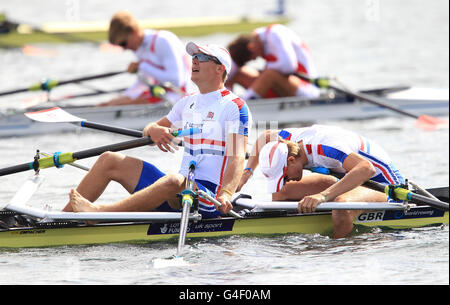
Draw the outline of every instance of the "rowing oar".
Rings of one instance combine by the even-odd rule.
[[[185,243],[185,239],[187,231],[188,223],[188,217],[190,212],[190,208],[193,206],[195,197],[194,189],[195,179],[195,174],[196,162],[192,160],[189,165],[189,169],[188,176],[186,182],[186,189],[181,192],[181,200],[182,210],[180,226],[178,245],[177,252],[177,257],[181,257],[182,251]]]
[[[71,114],[58,107],[47,109],[34,112],[25,113],[26,116],[32,120],[41,122],[50,123],[70,123],[78,125],[82,127],[99,130],[135,137],[142,137],[142,131],[131,129],[114,126],[100,123],[87,121]],[[248,159],[250,155],[247,151],[245,158]],[[178,145],[181,146],[181,143]]]
[[[311,78],[306,75],[299,73],[293,73],[303,80],[315,85],[320,88],[331,89],[336,91],[347,95],[352,97],[393,111],[416,119],[416,126],[417,126],[425,130],[434,130],[440,125],[444,125],[449,123],[444,120],[432,116],[426,115],[418,115],[404,110],[389,104],[378,98],[362,93],[357,93],[348,89],[343,89],[336,86],[332,85],[330,80],[327,78]]]
[[[109,125],[100,123],[87,121],[71,114],[58,107],[47,109],[34,112],[25,113],[25,115],[32,120],[40,122],[51,123],[71,123],[82,127],[110,132],[129,136],[138,137],[142,137],[142,131]],[[247,151],[246,155],[246,159],[248,159],[250,154]]]
[[[95,122],[91,122],[75,116],[69,113],[58,107],[47,109],[34,112],[25,113],[26,116],[32,120],[41,122],[52,123],[70,123],[78,125],[82,127],[105,131],[129,136],[138,137],[142,137],[142,131],[103,124]],[[247,159],[250,157],[250,153],[246,152],[245,158]]]
[[[390,197],[397,200],[401,200],[419,204],[425,204],[435,208],[447,211],[449,210],[449,203],[444,202],[440,200],[417,194],[409,190],[396,185],[387,185],[371,180],[367,180],[363,185],[374,190],[378,191],[383,192]],[[345,175],[341,173],[332,172],[324,168],[313,168],[311,171],[324,174],[331,174],[336,177],[341,178]]]
[[[76,94],[68,95],[56,97],[50,97],[48,92],[37,95],[39,96],[29,97],[22,99],[23,109],[26,109],[34,107],[40,104],[51,102],[54,103],[59,103],[59,102],[71,99],[75,99],[106,94],[116,93],[124,91],[126,88],[115,89],[106,91],[92,88],[95,92],[91,92]]]
[[[35,171],[46,168],[55,167],[59,167],[62,165],[71,163],[75,161],[92,157],[97,156],[107,151],[111,151],[114,152],[149,145],[154,143],[150,137],[144,137],[138,139],[112,144],[75,152],[57,153],[50,157],[39,158],[31,162],[0,169],[0,176],[2,176],[30,170],[35,170]],[[179,137],[199,133],[199,128],[191,128],[189,129],[181,130],[172,132],[173,136]]]
[[[192,160],[189,164],[189,170],[186,182],[186,188],[181,193],[181,201],[182,209],[180,225],[177,251],[177,255],[171,257],[167,259],[163,259],[157,258],[153,260],[153,266],[157,268],[180,266],[185,266],[189,265],[186,263],[181,255],[185,242],[189,220],[190,208],[194,205],[194,201],[197,200],[196,195],[194,191],[196,162]],[[200,216],[197,212],[192,216]]]
[[[142,131],[131,129],[118,127],[99,123],[95,122],[91,122],[73,115],[69,113],[58,107],[47,109],[34,112],[25,113],[25,115],[32,120],[41,122],[50,123],[70,123],[78,125],[82,127],[110,132],[129,136],[138,137],[142,137]]]
[[[435,199],[418,194],[415,193],[410,190],[403,188],[399,186],[391,185],[386,185],[370,180],[363,184],[375,190],[383,192],[387,195],[396,199],[410,202],[420,204],[425,204],[435,208],[447,211],[449,210],[449,203],[444,202],[440,200]]]
[[[46,79],[38,83],[36,83],[28,87],[12,90],[0,92],[0,96],[8,95],[13,94],[30,91],[38,91],[42,90],[45,91],[49,91],[55,87],[72,83],[78,83],[83,81],[87,81],[97,79],[109,77],[127,72],[122,70],[123,71],[118,71],[105,73],[77,78],[72,79],[63,81],[60,81],[52,79]]]
[[[205,191],[199,190],[197,192],[199,195],[200,196],[211,202],[218,207],[220,207],[222,204],[215,198],[211,196],[207,193]],[[232,209],[231,211],[227,213],[229,214],[236,218],[241,218],[243,217],[234,211]]]

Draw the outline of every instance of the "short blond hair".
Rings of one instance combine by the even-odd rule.
[[[288,149],[288,157],[291,156],[296,157],[294,158],[299,158],[301,153],[300,147],[299,147],[298,143],[292,142],[294,141],[284,140],[280,140],[280,142],[284,143],[287,145]]]
[[[110,22],[109,33],[109,42],[116,45],[122,43],[128,36],[134,32],[139,30],[139,25],[136,19],[132,16],[130,12],[126,11],[120,11],[115,13],[112,18]]]

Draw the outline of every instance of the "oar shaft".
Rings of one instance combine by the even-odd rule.
[[[184,245],[187,232],[188,221],[190,208],[190,205],[186,203],[183,206],[181,217],[179,237],[177,249],[177,257],[181,256]]]
[[[296,76],[303,80],[304,80],[321,88],[329,88],[339,92],[357,99],[366,101],[373,104],[380,106],[405,115],[414,118],[418,119],[419,117],[418,115],[405,111],[399,108],[386,103],[380,99],[363,93],[357,93],[350,90],[345,90],[335,86],[331,84],[329,80],[320,78],[316,79],[311,78],[303,74],[299,73],[295,73]]]
[[[78,123],[83,127],[99,130],[111,132],[124,135],[140,138],[138,137],[142,137],[142,133],[141,131],[125,128],[118,127],[99,123],[86,121],[81,121],[83,122]]]
[[[441,209],[447,211],[449,210],[449,204],[445,202],[431,198],[421,195],[413,193],[411,193],[411,202],[413,202],[425,204]]]
[[[375,202],[325,202],[318,205],[316,209],[317,212],[321,211],[340,210],[404,210],[409,209],[407,205],[397,203]],[[298,211],[298,202],[290,201],[282,201],[266,202],[243,198],[236,199],[236,204],[246,208],[251,209],[257,208],[259,210],[287,210]]]
[[[334,86],[330,86],[330,88],[342,93],[344,93],[357,99],[366,101],[371,103],[391,110],[405,115],[414,118],[418,119],[420,117],[419,116],[409,112],[405,111],[400,108],[390,105],[379,99],[375,97],[370,96],[366,94],[360,93],[356,93],[351,91],[345,90],[343,90],[339,88]]]
[[[142,137],[137,139],[113,144],[103,146],[85,150],[76,152],[58,153],[57,155],[38,159],[36,165],[35,161],[0,169],[0,176],[21,172],[34,169],[41,169],[55,166],[57,167],[61,165],[71,163],[75,161],[99,155],[107,151],[113,151],[113,152],[149,145],[154,143],[150,137]],[[173,131],[172,136],[178,137],[195,134],[200,132],[200,128],[190,128],[188,129]]]
[[[25,171],[32,169],[32,166],[30,169],[30,163],[25,163],[17,165],[16,165],[5,168],[0,169],[0,176],[2,176],[17,173]]]
[[[143,136],[142,131],[131,129],[114,126],[98,123],[86,121],[78,122],[73,124],[78,124],[83,127],[99,130],[120,134],[129,136],[138,137],[138,138]],[[200,128],[191,128],[189,129],[179,130],[173,131],[172,135],[175,137],[182,137],[192,135],[200,132]],[[182,141],[177,145],[182,147]]]
[[[39,83],[34,84],[28,87],[1,92],[0,91],[0,96],[8,95],[13,94],[30,91],[49,90],[55,87],[71,83],[76,83],[84,81],[95,80],[93,79],[105,78],[127,72],[125,71],[113,71],[115,72],[110,72],[94,75],[76,78],[64,81],[60,81],[48,79]]]
[[[29,91],[29,87],[25,88],[17,89],[6,91],[0,92],[0,96],[10,95],[18,93],[25,92]]]
[[[195,174],[196,162],[192,160],[189,166],[189,171],[187,179],[187,186],[185,190],[181,193],[182,197],[181,201],[182,207],[182,212],[180,225],[179,240],[178,238],[177,256],[180,257],[184,246],[187,232],[188,224],[188,218],[191,206],[193,205],[194,199],[193,195],[194,195],[193,191],[195,180]]]
[[[426,204],[436,208],[441,209],[447,211],[449,210],[449,204],[445,202],[431,198],[418,194],[416,194],[409,190],[401,188],[397,188],[393,190],[395,194],[400,200],[407,200],[413,203],[420,204]],[[372,180],[368,180],[363,185],[375,190],[386,193],[388,193],[389,186]],[[340,173],[334,173],[330,173],[337,177],[342,178],[344,175]]]
[[[97,156],[107,151],[115,152],[130,149],[139,147],[152,144],[154,143],[151,138],[147,137],[137,139],[108,145],[107,145],[91,149],[89,149],[73,153],[73,160],[79,160],[92,157]]]
[[[38,161],[38,168],[42,169],[65,164],[71,163],[75,161],[99,155],[107,151],[114,151],[114,152],[138,147],[153,144],[152,138],[146,137],[133,140],[112,144],[90,149],[80,151],[76,152],[71,152],[59,154],[57,160],[53,156],[49,157],[41,158]],[[7,175],[34,169],[34,161],[32,162],[25,163],[1,169],[0,170],[0,176]]]
[[[58,85],[63,85],[71,83],[75,83],[79,82],[92,80],[96,79],[109,77],[124,73],[127,71],[121,70],[121,71],[117,71],[104,73],[95,75],[87,76],[76,78],[70,80],[62,81],[58,82]]]

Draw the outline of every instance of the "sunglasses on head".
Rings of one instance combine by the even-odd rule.
[[[212,61],[217,64],[221,65],[220,61],[215,57],[202,53],[197,53],[199,54],[195,54],[191,57],[194,59],[196,59],[200,62],[203,62]]]

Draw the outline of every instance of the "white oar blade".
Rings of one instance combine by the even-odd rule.
[[[84,121],[84,119],[75,116],[69,113],[58,107],[47,109],[34,112],[25,113],[25,115],[32,120],[41,122],[54,123],[61,123],[63,122],[72,123]]]
[[[23,206],[27,203],[37,190],[43,181],[43,176],[34,176],[27,180],[20,188],[9,202],[5,204],[0,204],[0,210],[7,208],[11,208],[11,210],[14,210],[14,207]]]

